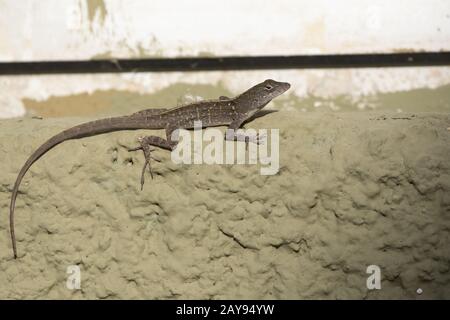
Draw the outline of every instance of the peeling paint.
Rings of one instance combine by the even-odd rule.
[[[107,15],[107,11],[105,3],[103,0],[85,0],[88,13],[88,17],[91,24],[95,24],[94,23],[97,16],[100,23],[101,24],[103,24],[106,16]]]

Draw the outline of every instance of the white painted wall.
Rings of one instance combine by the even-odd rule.
[[[370,52],[405,50],[450,50],[450,0],[338,0],[279,0],[275,1],[259,0],[194,0],[190,1],[160,0],[146,1],[100,0],[5,0],[0,2],[0,60],[7,61],[30,60],[85,59],[101,54],[123,57],[146,55],[162,55],[166,56],[193,55],[206,52],[216,55],[287,54],[320,53]]]
[[[275,1],[255,0],[199,0],[185,1],[163,0],[142,1],[110,0],[2,0],[0,4],[0,61],[58,60],[65,59],[88,59],[98,57],[193,56],[204,54],[226,55],[334,53],[450,50],[450,0],[444,0],[339,0],[279,0]],[[18,116],[24,113],[20,100],[25,97],[44,99],[51,95],[59,95],[113,88],[144,92],[152,92],[177,81],[211,83],[221,81],[237,92],[263,79],[270,77],[291,82],[295,93],[301,97],[308,94],[327,95],[347,94],[358,95],[376,92],[385,92],[437,86],[450,83],[450,67],[431,68],[380,69],[362,70],[304,70],[237,72],[218,72],[143,74],[0,77],[0,117]]]

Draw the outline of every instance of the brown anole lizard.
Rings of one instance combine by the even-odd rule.
[[[258,84],[239,95],[233,98],[221,97],[216,100],[205,100],[170,109],[147,109],[128,116],[123,116],[104,119],[89,122],[72,127],[52,137],[43,144],[30,156],[21,169],[14,184],[10,205],[10,229],[14,258],[17,258],[17,254],[14,223],[14,208],[19,186],[25,174],[32,164],[48,151],[57,145],[67,140],[76,139],[121,130],[153,129],[157,130],[164,129],[166,134],[166,139],[156,136],[147,136],[139,139],[140,146],[129,151],[143,150],[145,161],[141,176],[141,190],[144,183],[144,175],[146,167],[150,165],[152,146],[172,151],[177,146],[177,141],[172,140],[172,133],[177,129],[193,129],[195,126],[194,122],[201,121],[201,127],[228,126],[225,140],[241,140],[241,138],[247,142],[259,143],[259,137],[242,137],[236,131],[246,122],[256,116],[258,112],[272,100],[286,91],[290,88],[290,84],[269,79]]]

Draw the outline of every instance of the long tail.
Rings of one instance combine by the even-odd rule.
[[[15,234],[14,223],[14,213],[15,203],[19,187],[23,177],[34,162],[55,146],[67,140],[76,139],[115,131],[143,129],[148,128],[142,118],[135,118],[127,116],[125,117],[118,117],[98,120],[85,123],[66,130],[52,137],[43,144],[30,156],[21,169],[16,179],[12,194],[10,205],[10,231],[14,256],[14,258],[17,258],[17,254]]]

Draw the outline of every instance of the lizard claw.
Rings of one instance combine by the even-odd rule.
[[[150,174],[152,179],[154,178],[153,175],[151,164],[151,159],[160,162],[159,160],[155,160],[155,158],[151,156],[151,151],[155,150],[153,149],[151,149],[148,145],[144,145],[143,143],[142,147],[143,153],[144,151],[145,162],[142,170],[141,177],[141,192],[143,189],[145,173],[145,170],[148,164]]]
[[[145,155],[145,162],[143,168],[142,167],[141,178],[141,184],[140,182],[142,192],[145,181],[145,170],[148,165],[150,175],[152,179],[154,178],[153,175],[151,164],[151,159],[155,159],[149,155]],[[143,153],[145,154],[145,152]]]
[[[141,176],[140,187],[141,185],[141,190],[142,192],[143,188],[145,181],[145,170],[148,163],[149,162],[145,162],[145,163],[142,170]],[[150,171],[151,173],[151,168]]]

